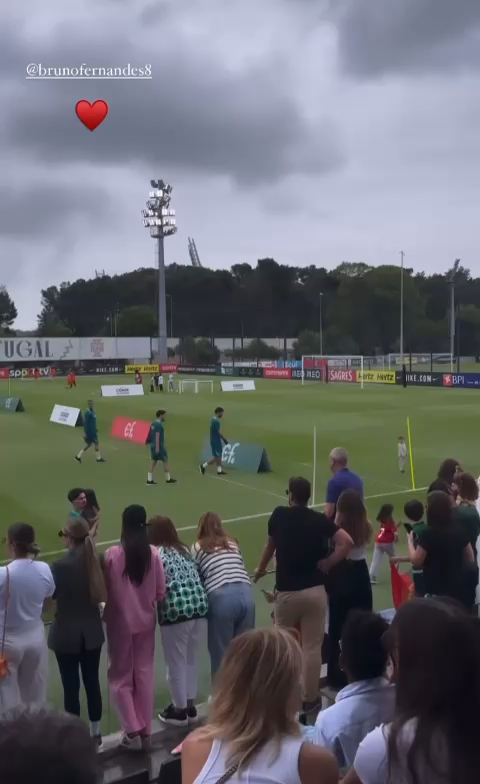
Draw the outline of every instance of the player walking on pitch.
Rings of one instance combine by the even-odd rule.
[[[105,461],[100,454],[96,415],[94,408],[93,400],[89,399],[87,402],[87,408],[84,414],[84,437],[85,445],[74,458],[79,463],[81,463],[83,454],[93,445],[96,453],[96,462],[101,463],[105,463]]]
[[[177,480],[170,477],[168,462],[168,454],[165,445],[165,435],[164,424],[166,413],[165,409],[156,411],[156,419],[152,424],[150,430],[151,463],[147,478],[147,485],[155,485],[156,483],[153,479],[153,473],[157,462],[162,462],[163,464],[166,481],[167,484],[174,484]]]
[[[223,448],[222,441],[225,446],[228,442],[221,432],[220,427],[220,420],[223,418],[224,410],[221,406],[215,409],[215,415],[210,424],[210,444],[213,457],[199,466],[202,475],[204,475],[206,468],[210,465],[217,464],[217,476],[223,476],[227,473],[223,471],[222,462],[222,456]]]
[[[173,392],[175,391],[174,386],[174,376],[173,374],[169,374],[168,379],[168,392]]]

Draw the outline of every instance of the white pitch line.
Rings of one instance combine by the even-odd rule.
[[[239,486],[245,489],[256,491],[273,497],[278,499],[285,500],[285,497],[269,491],[262,488],[259,488],[235,481],[236,480],[226,479],[222,476],[219,480],[223,483],[221,484],[225,483]],[[211,479],[216,480],[219,478],[214,474],[209,474],[205,473],[204,477]],[[185,469],[191,473],[197,473],[192,469]]]
[[[223,524],[231,524],[245,522],[270,516],[273,510],[269,510],[268,512],[233,518],[222,520]],[[366,496],[364,500],[370,500],[415,492],[421,492],[428,489],[428,487],[421,487],[414,489],[407,489],[400,491],[396,491],[388,493],[383,493]],[[97,547],[103,547],[119,543],[119,538],[113,540],[95,543]],[[45,558],[57,555],[64,554],[65,550],[61,550],[41,553],[42,558]],[[197,529],[197,525],[183,527],[177,528],[177,532],[183,532]],[[311,508],[315,508],[324,507],[326,503],[314,504]],[[5,564],[11,561],[1,561],[0,564]]]

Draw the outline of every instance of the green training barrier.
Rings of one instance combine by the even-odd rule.
[[[222,453],[222,463],[225,467],[229,466],[238,470],[253,473],[271,472],[272,469],[265,448],[256,444],[237,442],[233,441],[228,444],[224,445]],[[202,462],[209,460],[212,456],[211,452],[210,441],[206,440],[203,447],[201,457]]]

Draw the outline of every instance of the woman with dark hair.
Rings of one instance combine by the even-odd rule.
[[[335,523],[338,528],[346,532],[352,538],[353,546],[346,558],[335,565],[329,572],[327,586],[329,601],[328,658],[327,677],[329,685],[338,690],[347,686],[347,677],[340,667],[340,643],[344,625],[351,610],[355,609],[371,611],[373,604],[371,582],[366,557],[366,548],[372,533],[372,529],[363,500],[355,490],[349,489],[342,493],[337,502]]]
[[[477,482],[471,474],[464,472],[457,472],[454,477],[453,485],[457,494],[456,499],[456,505],[453,511],[453,518],[467,533],[468,537],[476,559],[477,553],[477,540],[480,533],[480,517],[478,512],[476,503],[479,496],[479,491]]]
[[[424,784],[475,784],[479,781],[480,749],[478,741],[478,717],[480,713],[480,624],[455,603],[418,599],[407,603],[398,610],[385,639],[393,668],[396,685],[396,701],[394,718],[391,724],[381,725],[371,732],[360,745],[353,766],[343,780],[343,784]]]
[[[462,469],[458,461],[452,458],[448,458],[443,460],[438,470],[437,474],[437,478],[444,481],[451,487],[453,483],[455,474],[462,471]]]
[[[63,686],[65,712],[80,716],[80,670],[86,694],[91,735],[99,748],[102,744],[100,725],[102,714],[102,699],[99,678],[99,670],[101,651],[104,641],[104,635],[99,607],[106,602],[106,589],[103,574],[87,522],[83,517],[69,519],[59,535],[63,538],[67,551],[62,558],[52,563],[52,571],[55,582],[56,615],[49,632],[48,646],[55,653]]]
[[[121,746],[129,750],[138,751],[149,746],[153,713],[156,604],[163,601],[166,593],[165,574],[159,553],[148,541],[146,512],[143,506],[133,505],[125,509],[122,516],[121,543],[108,549],[104,556],[104,566],[107,588],[107,601],[104,617],[106,624],[109,658],[108,680],[123,731]]]
[[[417,568],[423,568],[425,595],[447,596],[460,602],[470,609],[474,603],[474,591],[471,584],[471,573],[474,562],[474,556],[467,532],[453,519],[453,497],[439,491],[434,491],[427,496],[426,513],[427,528],[415,540],[413,530],[407,537],[410,562]]]
[[[31,525],[24,523],[14,523],[8,530],[6,540],[9,562],[7,566],[0,567],[0,657],[3,666],[0,675],[0,713],[24,704],[46,702],[48,654],[42,617],[43,610],[49,606],[55,587],[50,567],[45,563],[35,560],[40,551],[35,541],[35,531]]]
[[[82,511],[82,515],[87,522],[89,526],[91,536],[96,536],[98,532],[98,528],[100,517],[100,507],[94,490],[90,488],[84,490],[86,501],[86,505]]]
[[[197,720],[197,711],[195,705],[197,693],[197,674],[200,643],[205,637],[208,608],[208,600],[196,565],[187,546],[180,540],[173,522],[167,517],[157,516],[149,521],[149,535],[150,543],[157,547],[164,566],[166,581],[166,599],[162,606],[158,606],[158,617],[172,703],[158,715],[162,722],[176,726],[184,726]]]

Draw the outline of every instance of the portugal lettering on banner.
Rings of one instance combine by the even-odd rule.
[[[396,384],[396,371],[357,371],[357,382],[361,382],[363,378],[363,383]]]
[[[265,367],[263,374],[264,378],[287,379],[292,379],[292,368],[277,368]]]
[[[357,378],[357,371],[349,369],[348,370],[334,369],[330,369],[328,372],[328,378],[329,382],[336,382],[349,383],[356,382]]]
[[[124,417],[115,417],[112,424],[111,435],[116,438],[144,445],[148,442],[151,426],[149,422],[138,420],[129,419]]]

